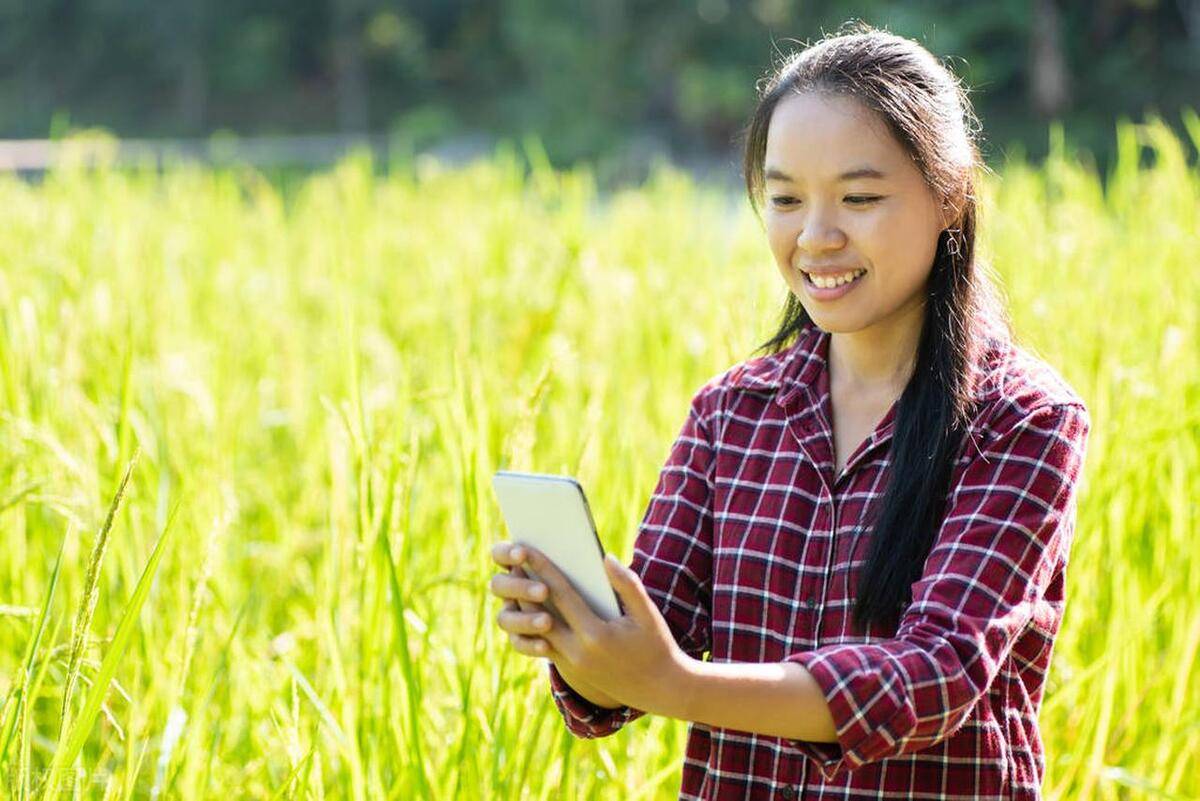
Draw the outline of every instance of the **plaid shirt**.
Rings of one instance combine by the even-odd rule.
[[[827,360],[829,335],[811,323],[784,352],[743,361],[706,383],[696,394],[639,526],[632,563],[686,654],[715,661],[796,662],[808,669],[823,690],[837,728],[837,743],[810,742],[690,723],[679,799],[858,799],[903,798],[1039,799],[1045,761],[1037,721],[1053,647],[1064,609],[1064,580],[1075,521],[1075,496],[1090,424],[1085,405],[1057,372],[992,329],[970,370],[977,405],[967,440],[955,463],[945,515],[897,631],[874,625],[864,634],[855,633],[849,618],[868,539],[867,526],[887,484],[895,404],[835,477]],[[552,696],[570,731],[581,737],[606,737],[645,712],[629,707],[605,711],[575,693],[548,661]]]

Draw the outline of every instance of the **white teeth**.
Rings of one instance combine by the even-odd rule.
[[[809,274],[810,281],[816,286],[822,288],[833,288],[854,280],[864,274],[866,270],[860,270],[833,277],[823,277]]]

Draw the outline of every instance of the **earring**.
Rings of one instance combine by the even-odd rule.
[[[961,232],[961,228],[956,227],[944,229],[944,233],[948,234],[947,241],[947,252],[952,257],[957,257],[961,252],[961,245],[960,240]]]

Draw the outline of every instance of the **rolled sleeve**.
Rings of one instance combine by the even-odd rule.
[[[689,413],[673,444],[638,529],[630,568],[640,576],[650,598],[656,603],[682,651],[697,659],[709,648],[712,549],[711,476],[713,446],[705,420],[709,413],[711,381],[694,396]],[[645,712],[628,707],[611,710],[590,703],[571,688],[551,662],[550,681],[553,698],[569,730],[579,736],[589,738],[608,736]]]
[[[879,643],[840,643],[787,657],[806,668],[823,690],[838,732],[836,744],[789,740],[792,746],[817,763],[826,779],[875,761],[919,751],[947,739],[964,724],[992,682],[1019,635],[1029,623],[1057,568],[1067,562],[1074,527],[1076,482],[1081,472],[1090,425],[1087,411],[1080,403],[1041,406],[1004,429],[983,452],[970,461],[951,491],[947,511],[895,637]]]
[[[644,715],[644,711],[631,707],[605,708],[592,703],[575,691],[563,678],[555,665],[548,661],[549,678],[553,699],[569,731],[581,738],[598,738],[608,736],[618,731],[626,724]]]

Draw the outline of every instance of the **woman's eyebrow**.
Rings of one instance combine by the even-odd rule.
[[[862,178],[879,179],[885,178],[886,174],[881,171],[871,167],[864,166],[849,170],[839,175],[836,180],[845,181]],[[792,177],[775,167],[768,167],[764,174],[765,180],[776,180],[790,182],[794,181]]]

